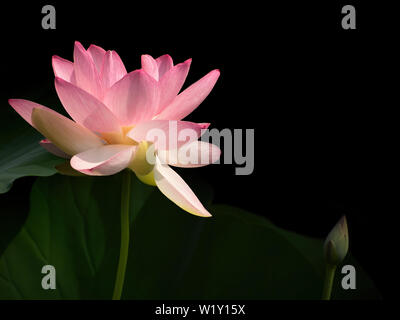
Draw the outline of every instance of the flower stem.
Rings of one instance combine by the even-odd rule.
[[[130,225],[129,216],[130,194],[131,180],[131,173],[127,168],[122,174],[121,206],[121,239],[120,254],[118,266],[113,295],[112,300],[120,300],[122,293],[124,282],[126,267],[128,258],[129,246],[129,229]]]
[[[333,285],[333,281],[335,276],[336,266],[327,264],[326,267],[325,279],[323,291],[322,296],[322,300],[330,300],[331,298],[331,294]]]

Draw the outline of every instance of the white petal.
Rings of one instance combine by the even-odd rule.
[[[204,207],[196,196],[190,188],[180,176],[173,170],[167,165],[161,164],[160,160],[156,158],[156,163],[154,169],[154,178],[157,186],[164,195],[181,208],[186,211],[194,215],[205,217],[210,217],[211,215]]]
[[[71,160],[71,166],[76,170],[88,175],[111,175],[123,170],[123,169],[127,168],[132,158],[135,148],[134,146],[122,145],[107,145],[85,151],[74,156]]]
[[[215,162],[220,158],[221,152],[220,148],[215,145],[206,142],[200,141],[194,141],[189,143],[182,146],[181,148],[173,150],[159,150],[157,154],[161,162],[177,167],[190,168],[206,166]]]
[[[102,139],[88,129],[59,114],[55,112],[44,109],[34,108],[32,112],[32,120],[33,126],[57,147],[68,155],[72,155],[100,146],[104,144]]]

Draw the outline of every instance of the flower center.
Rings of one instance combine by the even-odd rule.
[[[101,137],[108,143],[106,144],[115,144],[134,145],[138,145],[138,143],[127,136],[127,133],[135,126],[122,126],[120,132],[109,132],[101,133]]]

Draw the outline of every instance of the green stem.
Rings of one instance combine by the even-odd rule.
[[[335,276],[336,266],[331,265],[327,264],[326,268],[325,279],[322,297],[322,300],[329,300],[331,299],[331,295],[333,284],[334,278]]]
[[[129,216],[130,194],[131,178],[131,174],[128,168],[122,173],[121,208],[121,241],[119,262],[118,266],[113,295],[112,300],[120,300],[122,293],[124,282],[126,267],[128,258],[129,246],[129,229],[130,225]]]

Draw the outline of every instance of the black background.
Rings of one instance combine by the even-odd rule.
[[[236,176],[233,165],[216,165],[196,170],[214,187],[215,202],[232,204],[267,217],[282,227],[313,236],[324,237],[343,214],[348,217],[351,251],[371,276],[385,298],[389,298],[389,290],[392,285],[393,253],[387,248],[394,240],[389,229],[396,210],[386,208],[387,200],[394,195],[393,174],[389,168],[386,143],[391,135],[394,104],[391,100],[395,84],[390,78],[395,74],[396,54],[391,45],[399,38],[392,37],[393,27],[389,9],[382,4],[351,1],[288,2],[212,2],[198,1],[181,3],[163,2],[69,2],[29,3],[14,3],[2,8],[1,115],[13,119],[19,116],[7,105],[7,98],[31,98],[32,93],[39,104],[41,96],[55,95],[51,58],[54,53],[71,61],[74,41],[79,39],[86,48],[92,43],[118,52],[129,72],[140,67],[140,55],[146,53],[156,57],[168,52],[177,63],[193,57],[191,70],[185,85],[189,85],[214,68],[221,69],[221,76],[209,97],[187,119],[199,122],[212,122],[212,128],[255,128],[255,170],[251,176]],[[341,29],[341,7],[352,3],[357,9],[357,30]],[[56,9],[56,30],[42,30],[41,25],[43,4],[53,4]],[[16,182],[12,190],[2,197],[22,198],[28,194],[33,178],[25,178]]]

